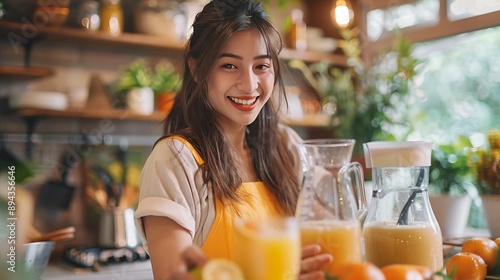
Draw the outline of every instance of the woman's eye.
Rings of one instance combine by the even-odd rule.
[[[236,66],[232,64],[224,64],[222,67],[226,69],[236,69]]]
[[[262,65],[258,65],[256,68],[260,70],[265,70],[270,68],[270,65],[266,64],[260,64]]]

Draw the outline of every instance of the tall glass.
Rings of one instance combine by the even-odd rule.
[[[234,250],[235,261],[241,268],[244,274],[246,280],[280,279],[287,280],[297,280],[300,270],[301,248],[298,224],[294,217],[290,217],[280,218],[279,216],[262,220],[249,220],[239,219],[235,221],[235,229]]]
[[[300,228],[302,245],[320,244],[322,253],[330,253],[333,257],[333,262],[323,269],[327,273],[331,273],[335,266],[345,263],[362,261],[361,235],[361,225],[360,221],[364,216],[366,208],[366,197],[364,193],[362,168],[358,162],[351,163],[351,157],[355,141],[351,139],[318,139],[314,140],[307,140],[297,145],[304,174],[302,190],[300,195],[296,213]]]

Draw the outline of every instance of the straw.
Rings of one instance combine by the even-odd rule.
[[[397,225],[408,225],[408,212],[411,205],[415,198],[417,193],[421,193],[423,190],[421,189],[421,185],[423,181],[425,173],[424,172],[424,168],[421,168],[419,174],[415,187],[419,189],[417,189],[412,191],[412,192],[409,198],[405,204],[399,216],[399,218],[397,222]]]

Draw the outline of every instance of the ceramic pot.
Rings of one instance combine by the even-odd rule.
[[[467,195],[457,197],[453,196],[442,195],[440,196],[429,196],[432,208],[441,230],[442,236],[446,238],[460,237],[464,237],[472,201],[471,197]]]
[[[173,105],[175,97],[175,93],[171,92],[166,92],[164,93],[160,93],[157,98],[157,107],[159,111],[169,112],[171,109]]]
[[[152,89],[148,87],[142,88],[134,88],[129,91],[127,95],[127,106],[131,113],[146,115],[153,113],[154,109],[154,93]]]
[[[483,204],[483,208],[486,220],[488,224],[489,231],[492,238],[496,238],[500,237],[500,195],[482,195],[481,198]]]

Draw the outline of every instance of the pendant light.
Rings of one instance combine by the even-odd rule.
[[[331,12],[331,16],[334,21],[338,27],[343,28],[345,28],[349,26],[353,17],[353,11],[350,3],[349,0],[335,0],[333,8]]]

